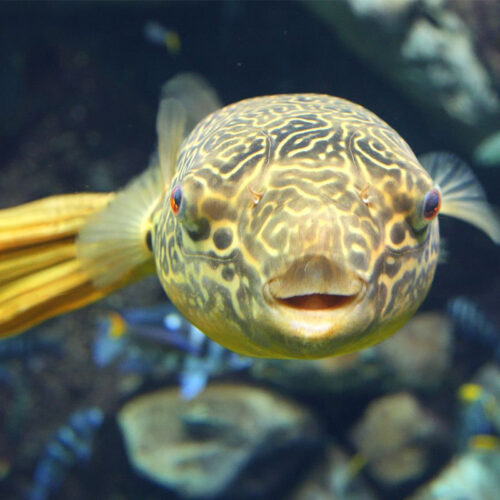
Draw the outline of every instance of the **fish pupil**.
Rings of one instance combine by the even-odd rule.
[[[174,214],[178,214],[182,200],[182,191],[179,185],[173,189],[171,196],[170,201],[171,208]]]
[[[431,220],[436,216],[439,211],[441,204],[441,196],[439,190],[433,189],[426,194],[424,199],[423,208],[423,215],[426,220]]]

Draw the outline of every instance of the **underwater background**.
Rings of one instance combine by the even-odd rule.
[[[356,354],[317,361],[252,360],[232,354],[209,341],[177,314],[153,277],[91,306],[45,323],[24,335],[0,342],[0,499],[271,499],[316,500],[330,499],[495,500],[500,487],[500,251],[485,235],[458,220],[439,219],[447,257],[438,268],[431,292],[416,317],[390,340]],[[453,151],[471,164],[494,205],[500,205],[500,1],[420,0],[341,0],[329,2],[4,2],[0,3],[0,203],[1,208],[62,192],[115,190],[144,169],[155,146],[155,120],[160,86],[180,71],[195,71],[209,80],[225,104],[253,96],[287,92],[317,92],[341,96],[367,107],[395,128],[418,154],[439,150]]]

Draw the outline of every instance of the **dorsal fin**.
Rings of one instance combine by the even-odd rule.
[[[158,142],[158,155],[162,180],[162,188],[166,190],[170,184],[171,180],[175,174],[178,153],[185,134],[185,127],[187,115],[184,106],[179,102],[172,98],[161,99],[156,123]]]
[[[184,137],[188,135],[196,125],[200,121],[207,115],[219,108],[221,104],[215,91],[202,76],[192,73],[183,73],[175,76],[164,84],[161,91],[161,99],[157,119],[158,152],[164,186],[169,186],[171,180],[175,174],[177,157],[180,146]]]
[[[486,233],[496,244],[500,244],[500,218],[498,210],[487,202],[485,191],[468,165],[453,154],[444,152],[434,152],[419,157],[419,161],[431,176],[440,190],[442,197],[442,204],[440,213],[461,219],[474,225]]]
[[[220,108],[222,104],[217,95],[216,91],[208,82],[205,78],[195,73],[182,73],[175,76],[165,83],[162,88],[161,95],[162,99],[172,98],[179,102],[185,109],[186,115],[185,132],[187,136],[195,126],[206,116]]]

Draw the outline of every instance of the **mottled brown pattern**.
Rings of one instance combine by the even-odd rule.
[[[402,138],[374,114],[353,103],[327,95],[299,94],[262,97],[245,100],[221,109],[204,119],[185,141],[178,157],[178,170],[171,187],[180,185],[184,194],[179,215],[174,215],[165,201],[155,214],[153,242],[159,276],[170,298],[186,317],[215,340],[236,351],[254,356],[313,358],[351,351],[377,342],[394,332],[412,315],[425,297],[433,277],[439,245],[437,220],[422,229],[421,202],[426,192],[433,187],[431,180]],[[300,317],[274,308],[265,297],[266,284],[285,273],[295,263],[319,257],[326,259],[341,276],[345,269],[365,285],[358,304],[320,330],[302,325]],[[204,219],[211,237],[193,238]],[[316,278],[305,273],[300,279],[314,289]],[[420,231],[412,226],[418,222]]]

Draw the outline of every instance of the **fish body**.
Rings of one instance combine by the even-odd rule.
[[[176,307],[207,335],[234,350],[247,355],[312,358],[354,350],[380,341],[398,329],[417,309],[431,286],[440,245],[437,219],[421,228],[407,222],[413,217],[417,218],[422,200],[434,184],[405,142],[386,123],[359,106],[331,96],[299,94],[248,99],[222,109],[200,123],[184,143],[179,154],[176,173],[171,186],[182,190],[181,208],[176,215],[165,201],[153,215],[153,244],[158,276]]]
[[[489,206],[480,185],[466,165],[450,155],[436,154],[418,160],[406,142],[389,125],[365,108],[340,98],[316,94],[277,95],[247,99],[220,109],[214,93],[200,80],[185,75],[173,79],[164,86],[157,119],[158,149],[147,171],[118,193],[94,200],[94,213],[74,229],[75,258],[58,272],[38,271],[46,299],[45,317],[84,305],[155,270],[168,296],[184,317],[213,340],[240,354],[261,357],[314,359],[354,351],[383,340],[401,327],[416,311],[430,288],[438,260],[439,244],[438,212],[467,220],[485,231],[496,243],[500,242],[500,222]],[[15,291],[28,289],[30,283],[18,272],[14,286],[8,284],[3,295],[0,281],[0,310],[9,308],[10,318],[0,330],[5,336],[39,320],[40,297],[30,295],[29,320],[24,321],[22,306]],[[14,215],[23,207],[6,210],[10,223]],[[66,291],[67,273],[77,284]],[[57,301],[49,293],[52,288],[59,293]],[[14,248],[10,232],[4,239]],[[78,214],[78,202],[71,209]]]

